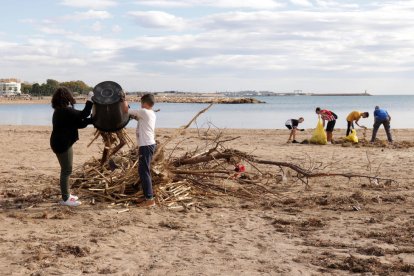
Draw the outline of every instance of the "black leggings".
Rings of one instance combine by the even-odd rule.
[[[73,160],[73,150],[71,146],[66,152],[56,154],[57,157],[61,168],[60,177],[60,183],[61,193],[63,201],[67,201],[68,200],[70,196],[69,186],[69,178],[72,172]]]
[[[346,136],[348,136],[350,134],[351,130],[351,128],[354,129],[354,125],[353,121],[347,121],[347,127]]]

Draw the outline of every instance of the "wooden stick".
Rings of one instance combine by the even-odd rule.
[[[169,172],[176,174],[209,174],[214,173],[225,174],[229,174],[234,172],[235,171],[219,170],[174,170],[174,169]]]
[[[116,213],[119,214],[126,212],[129,212],[131,210],[129,209],[123,209],[125,210],[121,210]]]
[[[159,146],[153,158],[153,160],[157,160],[157,158],[162,151],[164,150],[165,146],[180,135],[184,134],[184,132],[187,128],[191,126],[191,125],[200,115],[204,113],[214,105],[212,103],[205,108],[198,112],[189,122],[189,123],[175,131],[175,133],[169,138],[161,144]]]

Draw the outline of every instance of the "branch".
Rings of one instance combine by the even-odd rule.
[[[244,159],[257,164],[269,165],[281,167],[289,168],[301,175],[300,179],[306,178],[329,177],[361,178],[380,181],[385,181],[398,182],[393,179],[367,175],[362,174],[346,173],[312,172],[292,163],[258,159],[252,156],[250,156],[242,152],[233,150],[233,151],[228,150],[224,152],[218,152],[214,154],[203,156],[199,156],[182,160],[177,160],[173,162],[173,166],[178,167],[184,165],[188,165],[208,162],[217,159],[224,159],[229,160],[237,156]]]
[[[315,173],[311,171],[306,170],[294,164],[286,162],[281,162],[266,160],[256,159],[252,157],[251,161],[259,164],[272,165],[282,167],[287,167],[297,172],[303,176],[307,178],[326,177],[335,177],[340,176],[338,177],[355,178],[362,178],[371,179],[369,180],[375,179],[379,181],[386,181],[397,182],[396,180],[388,178],[384,178],[376,176],[372,176],[360,174],[348,173],[331,173],[317,172]]]
[[[204,113],[213,106],[213,104],[209,104],[208,106],[197,113],[190,121],[187,125],[181,127],[181,128],[179,129],[184,130],[191,126],[191,125],[200,115]]]
[[[190,175],[205,174],[217,173],[224,174],[231,174],[232,172],[233,171],[223,170],[172,170],[169,172],[176,174],[192,174]]]
[[[180,135],[183,135],[185,130],[190,127],[193,122],[202,114],[206,112],[209,108],[211,108],[213,104],[210,104],[205,108],[197,113],[190,121],[187,125],[183,126],[177,130],[175,132],[173,135],[161,144],[159,146],[157,149],[157,151],[154,156],[153,159],[156,160],[158,156],[163,150],[167,144]]]

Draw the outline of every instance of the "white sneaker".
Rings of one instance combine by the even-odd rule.
[[[69,198],[73,198],[77,201],[79,198],[80,197],[73,195],[71,193]]]
[[[68,206],[75,207],[81,205],[81,202],[76,200],[74,197],[69,197],[69,199],[65,201],[60,201],[60,204],[64,206]]]

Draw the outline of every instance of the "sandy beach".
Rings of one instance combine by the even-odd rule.
[[[21,105],[22,104],[50,104],[51,102],[51,96],[47,96],[39,97],[32,96],[31,98],[17,97],[8,97],[10,98],[4,97],[0,97],[0,105],[4,105],[17,104]],[[85,98],[77,98],[79,102],[83,103],[84,101],[85,103]]]
[[[59,165],[49,146],[51,127],[0,126],[0,221],[0,270],[2,275],[97,275],[101,274],[122,275],[347,275],[353,273],[366,273],[388,275],[414,275],[414,147],[399,148],[391,147],[343,147],[339,145],[318,146],[286,144],[288,132],[284,130],[225,130],[225,134],[242,138],[229,143],[234,148],[248,152],[263,159],[291,162],[306,167],[310,161],[325,164],[329,172],[349,172],[374,175],[395,179],[398,183],[375,184],[363,179],[333,177],[310,179],[310,189],[291,178],[268,187],[278,196],[278,200],[251,202],[227,196],[207,199],[199,204],[203,208],[179,212],[160,207],[148,210],[131,207],[129,212],[119,213],[123,208],[101,203],[92,205],[87,201],[79,208],[59,207],[58,185]],[[74,167],[81,165],[93,156],[99,158],[101,143],[97,142],[87,147],[93,136],[93,128],[80,130],[80,140],[74,146],[75,156]],[[414,142],[414,130],[393,130],[396,141]],[[190,130],[186,133],[187,141],[179,150],[184,151],[191,146],[197,130]],[[156,134],[161,141],[173,133],[173,129],[159,129]],[[299,134],[298,139],[302,140],[311,136],[311,130]],[[34,205],[26,200],[32,197],[37,199]],[[129,135],[134,138],[134,129],[127,129]],[[340,136],[345,130],[337,130],[334,135]],[[379,138],[384,139],[384,132],[381,128]]]

